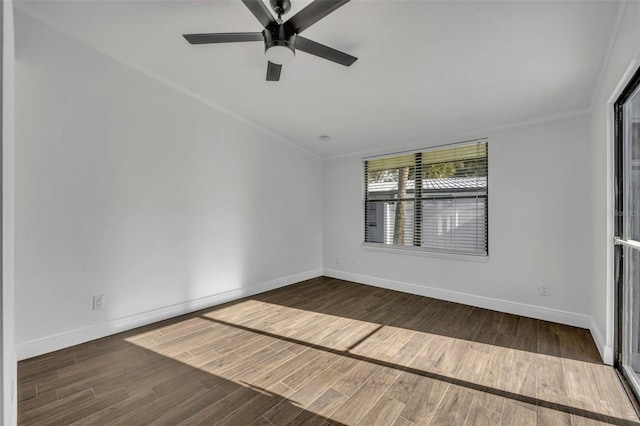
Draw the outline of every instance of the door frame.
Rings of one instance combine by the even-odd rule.
[[[13,0],[3,0],[0,4],[1,11],[0,15],[2,36],[0,40],[1,46],[0,77],[1,81],[0,136],[1,153],[0,176],[0,228],[1,232],[0,265],[0,328],[2,332],[0,347],[1,351],[0,362],[2,371],[0,389],[0,423],[5,424],[17,424],[17,354],[15,340],[15,267],[14,263],[15,249],[14,240],[15,226],[15,49],[14,16]]]
[[[624,110],[623,105],[640,86],[640,66],[636,66],[635,70],[629,79],[624,80],[624,86],[612,104],[613,118],[613,173],[608,175],[614,177],[610,188],[613,195],[613,219],[611,223],[613,230],[614,242],[611,252],[611,258],[610,269],[608,274],[613,286],[613,319],[614,327],[613,350],[613,365],[622,379],[626,381],[622,364],[623,309],[624,276],[624,244],[618,243],[618,239],[624,232],[624,213],[627,208],[624,204],[624,159],[623,155],[624,149],[624,119]],[[636,401],[640,400],[640,390],[628,385],[624,387],[635,396]]]

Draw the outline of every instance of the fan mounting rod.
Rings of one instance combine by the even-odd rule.
[[[281,16],[285,14],[289,11],[291,7],[291,3],[290,0],[270,0],[270,3],[271,7],[274,11],[278,17],[278,19],[281,19]]]

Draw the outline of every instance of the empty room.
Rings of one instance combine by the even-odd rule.
[[[640,1],[144,0],[4,1],[2,8],[2,424],[11,425],[520,425],[639,425],[640,367]]]

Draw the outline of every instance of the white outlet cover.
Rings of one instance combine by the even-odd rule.
[[[101,296],[94,296],[93,301],[93,310],[100,310],[104,308],[104,295],[99,295]]]

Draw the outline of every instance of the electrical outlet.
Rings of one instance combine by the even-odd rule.
[[[338,265],[340,264],[340,259],[341,258],[337,257],[335,259],[335,264]]]
[[[94,296],[93,299],[93,310],[100,310],[104,308],[105,302],[104,295],[100,295],[98,296]]]
[[[540,296],[550,297],[550,285],[548,284],[543,284],[539,286],[539,292]]]

